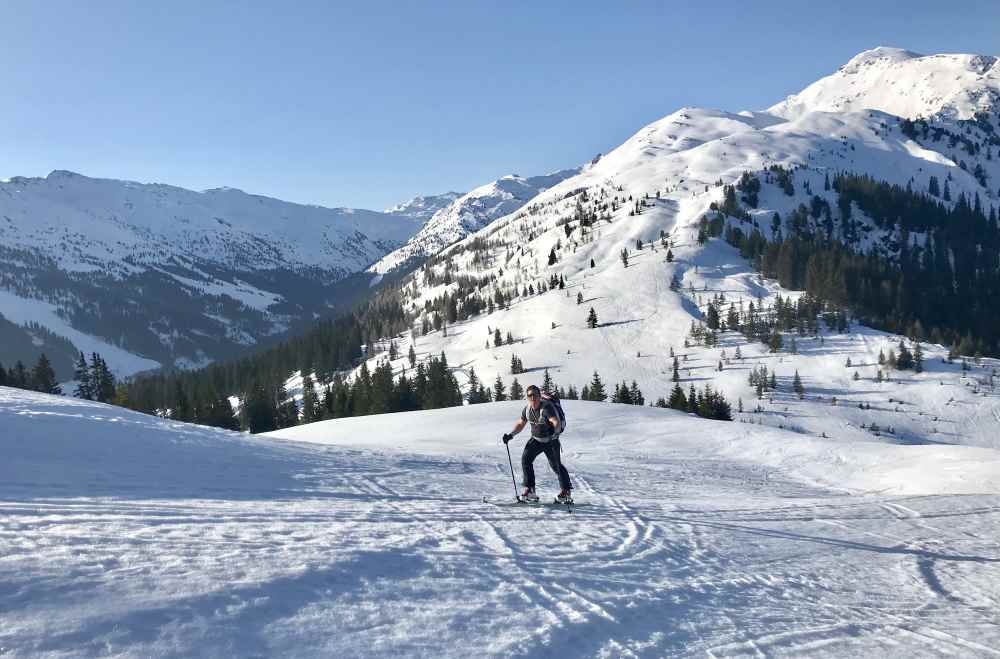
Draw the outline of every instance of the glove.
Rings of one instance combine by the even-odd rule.
[[[514,435],[509,433],[505,433],[502,437],[502,440],[505,445],[507,444],[513,439]]]

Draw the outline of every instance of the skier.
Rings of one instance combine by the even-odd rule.
[[[539,454],[545,453],[551,469],[558,475],[561,490],[556,500],[559,504],[572,502],[571,493],[572,486],[568,472],[561,462],[561,450],[558,432],[560,424],[555,407],[549,400],[543,400],[539,388],[535,385],[530,385],[525,392],[528,403],[523,410],[511,433],[504,434],[502,440],[505,445],[528,424],[531,424],[531,439],[526,443],[522,455],[522,470],[524,478],[524,491],[520,499],[537,503],[539,499],[535,491],[535,478],[533,464]]]

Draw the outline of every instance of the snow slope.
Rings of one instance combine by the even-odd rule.
[[[494,220],[515,211],[523,206],[539,193],[578,173],[579,168],[563,170],[545,175],[525,178],[517,175],[509,175],[479,187],[468,193],[457,198],[436,212],[419,231],[406,244],[382,258],[368,269],[372,272],[385,273],[399,267],[411,259],[431,256],[450,244],[488,225]]]
[[[520,404],[510,403],[323,422],[257,438],[166,421],[103,405],[0,388],[0,595],[0,648],[5,656],[249,656],[622,657],[781,655],[831,656],[990,656],[1000,653],[1000,481],[1000,455],[994,450],[947,446],[901,446],[810,440],[772,429],[699,420],[671,411],[570,401],[563,457],[575,481],[576,511],[484,505],[481,495],[503,500],[513,489],[499,434],[510,426]],[[539,461],[539,484],[544,495],[554,492],[555,480]]]
[[[897,48],[878,47],[858,54],[836,72],[814,83],[798,94],[792,96],[768,109],[768,113],[790,118],[814,111],[843,112],[865,109],[876,109],[905,118],[928,117],[940,114],[956,119],[970,119],[978,111],[988,111],[995,108],[1000,100],[1000,59],[994,56],[966,54],[939,54],[926,56]]]
[[[837,195],[824,184],[840,172],[861,173],[919,191],[929,189],[931,177],[950,182],[952,203],[962,194],[996,208],[1000,158],[990,158],[992,133],[970,122],[960,123],[938,105],[907,109],[924,114],[940,111],[930,126],[965,136],[984,148],[968,154],[956,141],[904,134],[902,118],[877,109],[827,110],[826,95],[836,96],[837,87],[819,85],[793,113],[730,112],[687,106],[649,125],[578,174],[538,194],[531,203],[440,252],[433,260],[432,275],[417,271],[399,287],[416,318],[413,331],[395,338],[400,358],[392,364],[397,373],[409,366],[406,357],[411,344],[421,360],[444,351],[464,385],[472,368],[481,382],[511,384],[510,360],[516,354],[528,372],[517,377],[521,385],[540,381],[546,368],[558,385],[582,388],[597,370],[607,385],[636,381],[648,403],[667,396],[673,386],[671,349],[681,360],[682,387],[711,385],[746,408],[739,420],[849,441],[871,439],[904,443],[941,442],[1000,448],[1000,396],[995,389],[999,361],[986,359],[964,373],[958,363],[944,364],[945,348],[926,344],[927,371],[922,374],[887,372],[887,381],[877,382],[877,354],[898,348],[899,338],[854,323],[843,334],[825,328],[817,338],[799,337],[797,355],[787,348],[776,354],[734,332],[723,332],[718,348],[700,346],[689,333],[693,324],[704,323],[707,302],[719,294],[727,305],[772,304],[778,295],[793,300],[801,294],[760,279],[736,251],[717,238],[698,244],[698,224],[723,197],[723,184],[733,184],[747,171],[763,180],[759,204],[747,212],[767,237],[775,211],[787,219],[792,210],[818,197],[836,210]],[[472,281],[484,305],[501,291],[510,302],[422,336],[426,304],[458,290],[460,277]],[[916,57],[878,50],[859,55],[843,71],[889,66],[882,62],[910,62],[900,75],[926,70],[939,80],[941,62],[971,62],[976,56]],[[892,256],[895,233],[880,230],[856,208],[864,240],[861,247]],[[747,377],[751,369],[762,365],[777,374],[778,391],[758,401]],[[793,188],[790,196],[766,178],[772,165],[789,171]],[[531,294],[552,277],[563,277],[567,289]],[[801,400],[790,392],[795,371],[802,377],[808,394]],[[496,329],[513,337],[513,345],[492,346]],[[589,308],[594,307],[601,326],[591,331],[585,324]],[[580,214],[595,216],[593,227],[584,232]],[[996,110],[984,123],[1000,131]],[[370,370],[387,355],[376,352],[369,361]],[[630,252],[628,268],[619,260],[622,248]],[[727,221],[748,231],[751,225],[730,217]],[[981,165],[985,186],[970,172]],[[667,262],[663,240],[669,243],[674,262]],[[680,291],[669,290],[674,277],[683,285]],[[738,347],[744,359],[733,358]]]

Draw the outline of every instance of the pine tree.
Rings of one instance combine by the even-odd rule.
[[[194,420],[194,416],[192,406],[189,398],[180,381],[180,380],[175,381],[174,403],[170,413],[170,418],[177,421],[186,422],[190,422]]]
[[[501,377],[497,374],[493,387],[493,401],[500,402],[507,400],[506,388]]]
[[[286,428],[296,426],[299,422],[299,408],[295,400],[289,396],[283,385],[276,388],[274,395],[276,408],[275,420],[278,429]]]
[[[624,267],[627,268],[629,261],[629,256],[627,248],[623,248],[620,254],[620,257]]]
[[[33,389],[40,392],[52,394],[61,395],[62,391],[56,380],[54,371],[45,353],[42,353],[39,358],[33,370],[31,379]]]
[[[676,383],[680,382],[679,367],[679,362],[676,356],[673,359],[673,368],[672,381]]]
[[[213,391],[206,404],[201,411],[198,418],[198,423],[205,425],[222,428],[235,431],[240,429],[239,420],[235,417],[233,408],[228,398],[220,395]]]
[[[74,378],[77,382],[74,394],[75,397],[89,400],[93,398],[93,391],[90,378],[90,374],[84,353],[80,351],[79,358],[74,367]]]
[[[587,323],[588,328],[595,329],[598,325],[598,320],[596,312],[592,306],[588,312]]]
[[[27,370],[24,364],[19,359],[9,372],[8,375],[8,380],[11,387],[24,389],[28,389],[30,384],[30,378]]]
[[[415,368],[416,364],[416,355],[414,346],[411,342],[408,353],[408,360],[411,368]]]
[[[541,390],[546,393],[551,394],[555,393],[555,386],[547,368],[544,370],[543,381],[541,386]]]
[[[719,329],[719,324],[720,318],[717,310],[713,304],[709,303],[707,308],[706,319],[706,326],[711,330],[715,330]]]
[[[468,392],[466,399],[469,404],[475,404],[483,402],[480,398],[480,386],[478,378],[475,373],[474,368],[470,366],[468,376]]]
[[[631,399],[632,404],[641,406],[645,404],[645,400],[643,395],[636,382],[633,380],[631,387],[629,391]]]
[[[916,342],[913,353],[913,362],[915,373],[922,373],[924,369],[924,359],[923,350],[920,342]]]
[[[512,381],[510,388],[510,400],[520,400],[524,395],[524,391],[522,387],[515,377]]]
[[[302,413],[302,424],[310,423],[320,420],[321,416],[321,410],[319,398],[315,390],[313,381],[310,375],[303,376]]]
[[[253,434],[277,430],[276,417],[277,412],[273,397],[269,393],[264,386],[259,383],[254,383],[243,397],[243,403],[241,407],[241,415],[244,421],[244,426]]]
[[[805,393],[805,389],[802,382],[797,369],[794,374],[793,383],[793,390],[797,395],[799,399],[803,398]]]
[[[399,411],[398,394],[392,366],[388,360],[383,360],[378,363],[371,373],[371,383],[369,405],[369,414],[380,414]]]
[[[780,333],[776,330],[773,330],[770,335],[768,342],[769,349],[771,353],[776,353],[780,351],[783,344],[782,337]]]
[[[683,390],[679,384],[675,384],[670,394],[667,404],[669,408],[682,411],[687,411],[687,400]]]
[[[668,248],[666,255],[666,261],[669,263],[674,261],[674,255],[672,251]]]
[[[589,386],[589,396],[588,400],[600,402],[606,401],[608,397],[603,383],[597,371],[595,369],[594,374]]]
[[[115,381],[113,376],[104,361],[97,352],[93,352],[91,356],[90,373],[90,382],[92,399],[100,402],[109,403],[113,400],[115,393]],[[182,420],[188,421],[193,420],[189,412],[188,417]]]
[[[581,305],[583,303],[584,299],[582,293],[583,292],[578,292],[577,299],[577,305]]]
[[[593,258],[590,261],[590,268],[594,268],[595,266],[595,262]]]
[[[899,370],[908,370],[914,368],[914,359],[904,340],[901,339],[899,345],[899,353],[897,357],[897,363],[896,368]]]

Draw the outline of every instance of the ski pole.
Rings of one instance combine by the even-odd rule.
[[[513,485],[515,494],[515,499],[519,501],[520,498],[517,492],[517,488],[516,481],[513,470],[512,460],[510,454],[509,445],[505,443],[505,446],[507,450],[509,463],[510,465],[512,480]]]

